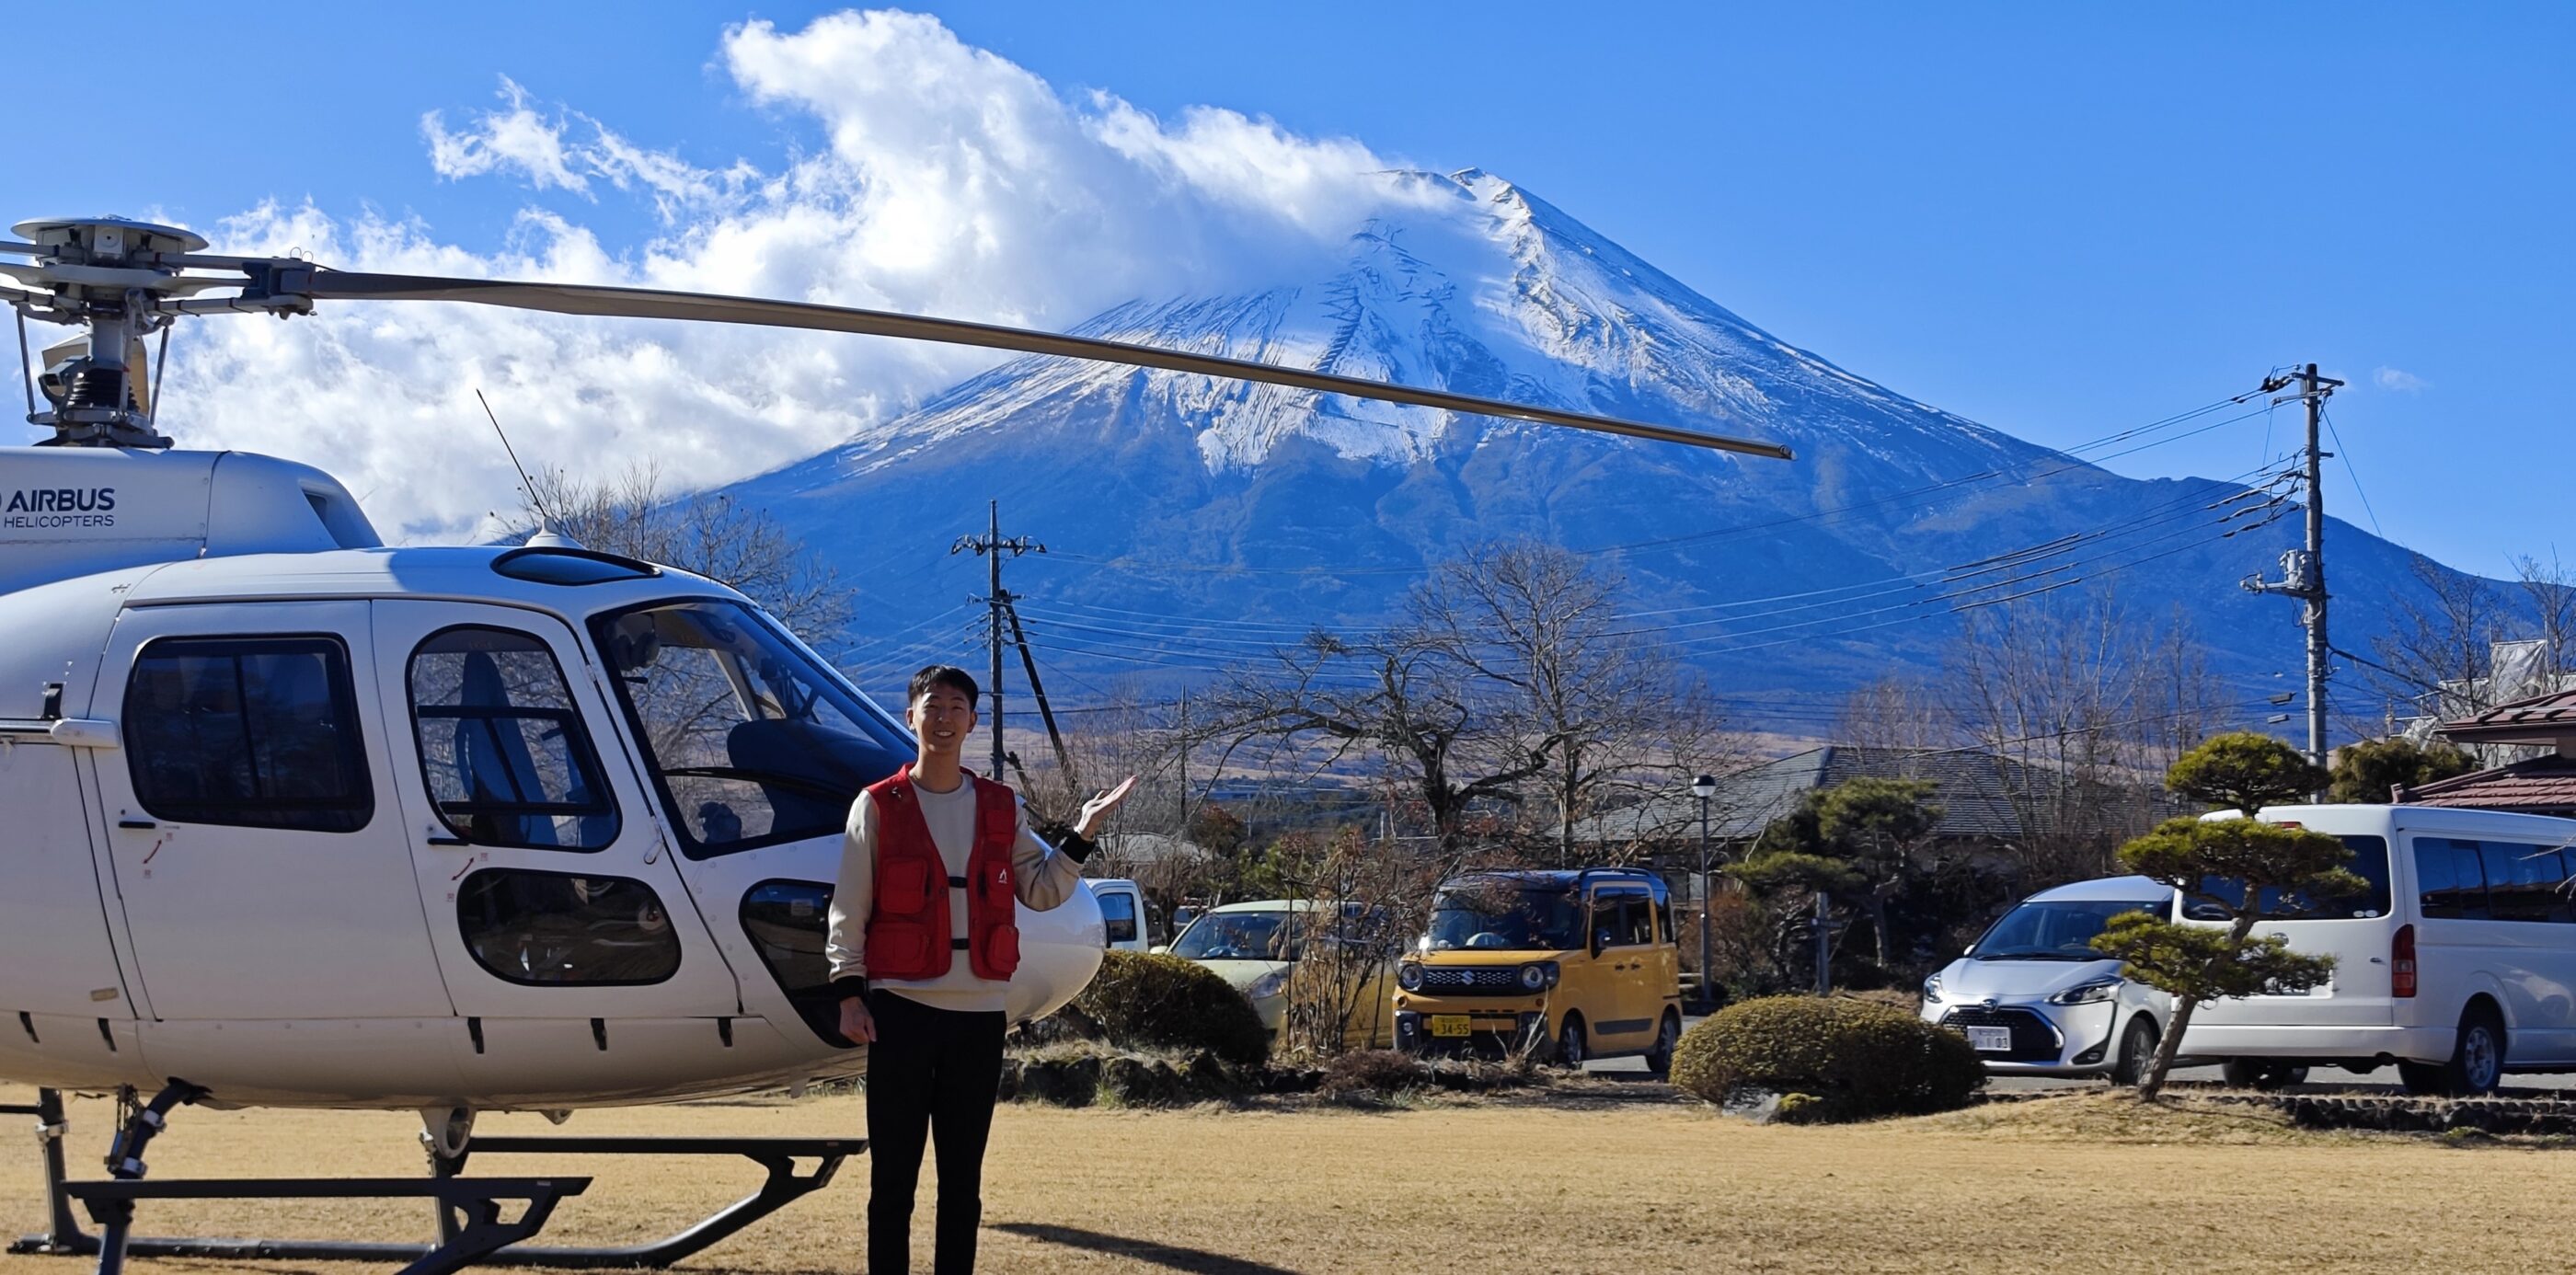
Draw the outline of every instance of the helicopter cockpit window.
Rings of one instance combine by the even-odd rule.
[[[841,832],[856,796],[865,786],[893,773],[913,751],[897,725],[751,607],[724,601],[690,599],[615,613],[592,621],[593,635],[637,732],[686,854],[700,858]]]
[[[440,819],[451,832],[476,844],[589,851],[607,847],[618,834],[619,818],[563,675],[547,645],[530,634],[479,626],[444,629],[421,642],[410,659],[408,681],[413,723],[427,791]]]
[[[374,808],[345,647],[337,639],[320,636],[162,639],[144,646],[136,661],[123,706],[128,762],[137,799],[148,814],[180,822],[347,833],[367,827]]]
[[[682,948],[663,903],[651,886],[637,880],[493,868],[468,875],[456,893],[460,930],[476,962],[498,978],[520,985],[634,985],[667,981],[679,967]]]

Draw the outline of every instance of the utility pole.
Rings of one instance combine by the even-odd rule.
[[[2299,386],[2297,393],[2278,395],[2273,402],[2303,401],[2305,408],[2304,482],[2306,486],[2304,547],[2282,555],[2283,579],[2274,583],[2251,575],[2242,584],[2248,591],[2294,597],[2304,602],[2303,625],[2306,634],[2308,755],[2318,766],[2326,765],[2328,752],[2326,683],[2329,675],[2328,600],[2323,557],[2322,460],[2329,455],[2320,445],[2323,401],[2346,382],[2320,376],[2316,363],[2309,363],[2294,377]],[[2292,385],[2293,377],[2273,376],[2264,380],[2261,392],[2274,393]]]
[[[1004,552],[1015,557],[1028,552],[1045,553],[1045,547],[1023,536],[1005,540],[1001,537],[998,521],[998,499],[988,503],[988,532],[985,537],[961,536],[952,546],[951,555],[970,550],[988,560],[988,595],[983,600],[989,608],[991,735],[992,739],[990,779],[1000,782],[1005,776],[1004,707],[1003,669],[1006,638],[1006,607],[1011,598],[1002,587],[1001,565]]]
[[[1004,611],[1008,619],[1013,641],[1019,652],[1045,729],[1047,733],[1069,796],[1080,798],[1082,785],[1044,689],[1034,655],[1012,601],[1014,595],[1005,595]]]

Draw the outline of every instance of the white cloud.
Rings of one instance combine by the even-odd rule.
[[[420,122],[431,168],[445,179],[519,182],[532,197],[571,194],[573,213],[529,205],[499,251],[479,252],[441,241],[431,225],[369,213],[266,204],[210,228],[217,251],[256,254],[301,248],[328,265],[383,271],[598,282],[776,297],[1064,329],[1120,302],[1304,277],[1373,211],[1425,197],[1384,176],[1393,165],[1354,140],[1301,138],[1268,120],[1201,106],[1166,122],[1106,93],[1070,99],[1024,68],[964,43],[932,17],[877,10],[830,15],[792,32],[758,20],[724,32],[718,61],[751,100],[819,127],[828,144],[776,167],[702,168],[502,79],[498,106],[454,125],[433,111]],[[604,470],[647,456],[691,482],[726,482],[826,448],[995,360],[987,353],[858,338],[591,320],[461,305],[341,304],[286,323],[227,317],[189,323],[175,337],[165,427],[189,446],[244,446],[322,465],[350,484],[388,535],[419,538],[470,533],[486,512],[512,507],[514,479],[472,401],[481,386],[531,462]],[[652,203],[661,227],[649,242],[623,249],[602,243],[577,216],[609,191]]]
[[[507,109],[483,113],[473,131],[461,134],[448,132],[440,112],[432,111],[422,116],[422,132],[430,147],[432,167],[442,178],[459,179],[512,170],[522,173],[539,189],[560,188],[587,194],[590,186],[582,174],[573,171],[560,117],[551,122],[530,106],[530,96],[520,85],[504,76],[499,93]]]
[[[2374,382],[2380,389],[2402,393],[2416,393],[2430,388],[2429,382],[2408,372],[2396,368],[2383,366],[2376,369],[2373,375]]]

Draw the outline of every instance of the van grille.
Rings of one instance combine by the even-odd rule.
[[[2000,1054],[1982,1051],[1979,1057],[2014,1062],[2054,1062],[2062,1051],[2059,1035],[2047,1021],[2029,1010],[1964,1007],[1946,1013],[1940,1023],[1945,1027],[1983,1026],[2008,1028],[2011,1032],[2011,1050]]]
[[[1426,966],[1421,967],[1420,991],[1427,994],[1470,995],[1528,995],[1521,981],[1520,967]]]

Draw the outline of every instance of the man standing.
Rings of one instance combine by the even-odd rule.
[[[847,1039],[871,1045],[866,1091],[872,1186],[869,1208],[868,1268],[873,1275],[903,1275],[910,1270],[910,1225],[925,1142],[935,1142],[938,1177],[934,1269],[941,1275],[965,1275],[973,1269],[981,1213],[980,1174],[1001,1072],[1007,985],[1019,959],[1014,903],[1049,911],[1074,893],[1093,833],[1133,787],[1134,776],[1087,803],[1060,853],[1032,836],[1016,796],[1005,784],[971,775],[961,765],[962,750],[976,723],[977,683],[960,668],[933,665],[914,675],[908,693],[908,720],[918,742],[916,762],[865,791],[850,809],[827,946],[836,989],[842,992],[840,1030]]]

